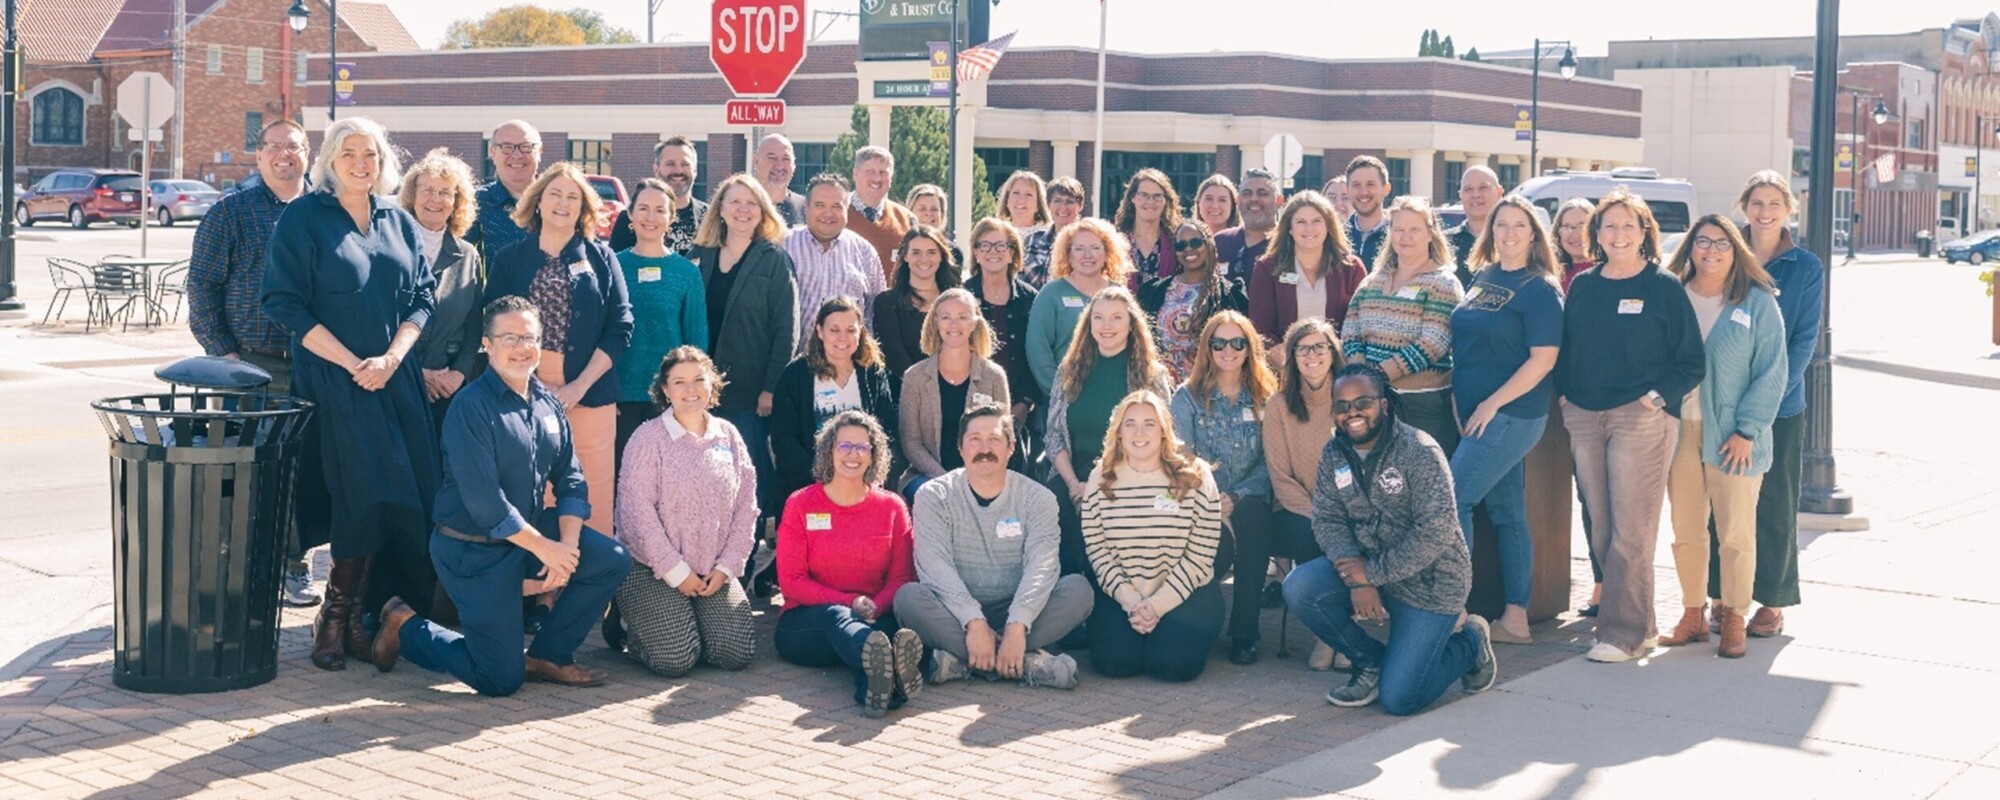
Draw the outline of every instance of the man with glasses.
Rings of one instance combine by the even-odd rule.
[[[478,212],[475,223],[466,236],[469,242],[480,248],[483,262],[491,263],[492,256],[507,245],[528,237],[529,233],[511,220],[517,200],[539,174],[542,142],[538,130],[526,121],[515,119],[500,124],[489,135],[489,157],[494,164],[495,179],[477,189]]]
[[[760,140],[756,150],[752,174],[764,189],[787,227],[795,227],[805,223],[807,197],[789,189],[797,167],[794,146],[785,136],[770,133]]]
[[[1283,193],[1270,170],[1259,167],[1247,170],[1242,177],[1238,203],[1243,224],[1214,233],[1217,257],[1227,276],[1246,282],[1255,264],[1262,257],[1276,228],[1278,213],[1284,202]]]
[[[186,279],[190,330],[207,355],[243,360],[265,370],[272,378],[269,391],[289,394],[291,371],[289,334],[264,314],[260,300],[268,245],[283,209],[307,189],[305,174],[309,153],[305,128],[290,120],[278,120],[262,129],[256,154],[257,180],[219,199],[195,231]],[[287,548],[287,564],[280,597],[288,606],[315,606],[323,599],[313,589],[303,552],[327,541],[324,491],[309,491],[309,487],[321,487],[321,480],[299,480],[301,506]],[[301,459],[302,470],[318,463],[318,457],[309,455]]]
[[[1488,219],[1504,193],[1496,172],[1485,165],[1474,165],[1466,169],[1461,177],[1459,192],[1460,202],[1466,214],[1464,221],[1447,232],[1447,237],[1452,247],[1456,264],[1456,273],[1462,286],[1472,286],[1472,274],[1467,264],[1468,257],[1479,236],[1485,231]]]
[[[695,234],[707,207],[706,203],[694,197],[695,180],[697,175],[697,156],[693,143],[684,136],[674,136],[660,142],[654,149],[653,176],[667,183],[673,191],[675,207],[666,240],[667,250],[686,257],[694,246]],[[622,252],[636,245],[637,237],[632,227],[630,209],[626,208],[620,212],[612,227],[609,244],[614,252]]]

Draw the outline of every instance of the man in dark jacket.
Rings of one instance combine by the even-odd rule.
[[[1324,448],[1314,494],[1314,535],[1326,556],[1299,566],[1284,582],[1284,596],[1293,613],[1324,641],[1353,662],[1350,682],[1327,693],[1328,703],[1345,707],[1365,706],[1379,698],[1387,713],[1409,716],[1429,706],[1456,680],[1470,693],[1489,689],[1497,675],[1486,620],[1462,612],[1472,583],[1469,553],[1459,527],[1448,460],[1432,437],[1396,419],[1394,398],[1385,375],[1376,367],[1361,364],[1344,367],[1335,378],[1333,407],[1336,436]],[[1395,618],[1386,646],[1369,635],[1355,619],[1382,620]]]

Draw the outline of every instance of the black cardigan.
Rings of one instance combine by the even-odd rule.
[[[1039,396],[1035,389],[1038,385],[1028,361],[1026,349],[1021,343],[1028,331],[1031,310],[1038,293],[1038,289],[1018,275],[1012,280],[1009,298],[1005,306],[1007,342],[1002,342],[996,334],[992,359],[1001,365],[1007,376],[1012,395],[1012,402],[1037,407],[1045,404],[1046,397]],[[983,277],[976,272],[964,287],[982,302],[981,312],[984,316]]]
[[[812,483],[812,470],[818,423],[813,407],[814,378],[804,356],[787,363],[777,380],[772,409],[768,422],[779,498],[785,498]],[[889,453],[875,456],[892,458],[890,475],[896,475],[900,469],[898,439],[900,418],[897,398],[890,389],[886,369],[877,367],[857,367],[855,374],[864,410],[877,418],[889,439]]]
[[[776,390],[780,374],[791,357],[797,338],[797,293],[791,257],[770,241],[755,239],[732,270],[736,275],[723,307],[708,306],[709,320],[720,319],[720,334],[711,341],[710,354],[726,381],[719,408],[737,411],[755,410],[759,393]],[[696,247],[689,256],[699,266],[705,287],[714,281],[719,257],[718,248]]]

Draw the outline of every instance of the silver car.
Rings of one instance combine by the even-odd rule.
[[[159,225],[170,228],[178,221],[200,221],[222,194],[204,181],[192,180],[156,180],[150,182],[149,188],[152,194],[152,214]]]

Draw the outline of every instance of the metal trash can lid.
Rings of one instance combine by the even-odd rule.
[[[156,378],[170,384],[213,390],[248,390],[264,387],[271,382],[272,376],[262,368],[240,360],[211,356],[195,356],[159,367],[153,372]]]

